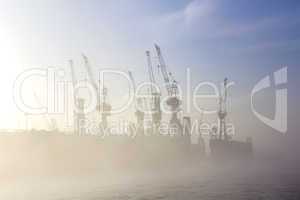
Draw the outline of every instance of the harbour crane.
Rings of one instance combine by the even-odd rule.
[[[147,60],[148,68],[149,79],[150,81],[151,103],[150,102],[151,107],[152,121],[154,125],[154,130],[156,131],[160,125],[161,120],[161,116],[160,99],[160,93],[156,91],[156,90],[154,87],[156,84],[154,75],[153,70],[151,58],[150,51],[146,51]]]
[[[223,88],[223,93],[222,95],[222,90],[219,99],[219,109],[218,113],[219,121],[219,139],[223,140],[221,139],[227,140],[229,139],[227,133],[226,129],[226,125],[227,107],[227,89],[228,79],[226,78],[224,79]]]
[[[92,73],[91,67],[88,58],[83,53],[82,56],[84,60],[85,65],[84,65],[88,74],[88,77],[91,82],[92,85],[97,93],[97,107],[99,112],[101,112],[102,123],[101,124],[103,129],[105,130],[107,127],[107,117],[110,116],[111,106],[110,104],[106,102],[107,94],[107,88],[104,86],[103,85],[102,94],[103,99],[101,103],[100,100],[100,89],[97,84]]]
[[[141,97],[137,98],[136,97],[135,108],[135,114],[137,121],[137,123],[138,133],[142,134],[144,131],[144,119],[145,113],[143,111],[143,98]],[[131,71],[128,71],[129,76],[133,84],[134,95],[136,92],[136,84],[133,75]]]
[[[182,128],[182,127],[177,115],[179,111],[181,102],[179,98],[178,97],[178,84],[171,73],[167,71],[167,67],[160,48],[156,43],[155,47],[158,59],[159,65],[160,70],[163,77],[165,86],[169,97],[168,98],[166,104],[170,107],[172,114],[171,113],[170,125],[175,126],[173,125],[177,126],[175,128],[179,129],[180,132]]]
[[[73,101],[75,106],[77,106],[77,110],[74,109],[73,111],[74,121],[74,131],[75,133],[80,135],[84,135],[86,130],[85,129],[85,121],[84,106],[85,102],[83,98],[77,98],[75,92],[76,92],[75,90],[77,82],[73,61],[74,60],[69,60],[69,64],[72,78],[73,92]]]

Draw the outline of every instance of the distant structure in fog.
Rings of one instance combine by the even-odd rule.
[[[250,138],[243,142],[233,140],[227,132],[226,125],[226,118],[228,114],[227,108],[228,84],[228,79],[225,77],[221,90],[218,104],[219,108],[217,115],[219,122],[218,127],[212,128],[212,136],[209,140],[209,147],[205,149],[205,142],[200,131],[199,126],[197,132],[197,144],[192,144],[193,124],[192,118],[188,115],[182,117],[178,115],[182,101],[179,97],[179,91],[178,84],[173,76],[168,70],[159,45],[155,45],[155,49],[158,59],[158,66],[162,76],[164,85],[167,92],[167,99],[166,103],[171,110],[171,116],[168,122],[162,123],[161,93],[156,86],[157,81],[154,75],[150,51],[146,51],[147,62],[147,66],[150,84],[148,90],[150,99],[142,96],[135,96],[135,111],[136,123],[128,126],[123,130],[108,125],[108,118],[111,113],[111,106],[107,101],[107,89],[104,85],[104,81],[102,79],[102,88],[99,79],[99,84],[95,81],[89,61],[87,57],[83,55],[85,69],[87,73],[90,83],[97,94],[97,106],[96,111],[101,114],[101,122],[97,122],[93,126],[97,136],[98,132],[108,138],[100,142],[95,142],[95,149],[100,149],[104,152],[117,152],[116,149],[120,148],[124,152],[124,145],[128,151],[133,158],[137,161],[143,160],[146,162],[150,160],[155,162],[159,160],[176,159],[182,161],[182,158],[196,160],[205,157],[205,154],[209,148],[212,158],[245,158],[252,155],[252,142]],[[87,128],[85,110],[85,97],[80,98],[76,93],[76,88],[77,80],[75,74],[74,65],[71,59],[69,62],[71,72],[73,88],[74,112],[74,130],[75,136],[71,141],[78,141],[77,136],[85,135],[90,137],[84,137],[79,140],[81,145],[93,138],[94,134],[90,134],[90,127]],[[128,73],[133,86],[133,92],[136,93],[137,87],[133,74],[130,70]],[[138,136],[134,142],[130,137],[125,138],[127,132],[134,133],[133,136]],[[113,137],[115,132],[120,133],[125,137]],[[43,131],[30,130],[33,133],[42,133]],[[200,113],[202,122],[203,113]],[[149,119],[149,124],[145,123]],[[50,129],[55,131],[55,128]],[[52,122],[51,124],[57,124]]]
[[[145,100],[141,97],[137,98],[136,96],[135,107],[135,112],[137,128],[137,132],[140,134],[144,134],[144,118],[145,114],[143,110],[143,106],[144,102],[142,101]],[[128,73],[133,85],[133,89],[134,95],[136,92],[136,85],[135,80],[131,71],[128,71]]]
[[[150,105],[152,114],[152,118],[153,130],[154,132],[158,131],[158,129],[160,125],[162,116],[160,104],[161,102],[160,97],[161,99],[161,95],[154,86],[156,83],[153,71],[153,67],[152,64],[150,51],[146,51],[147,61],[148,67],[148,71],[149,79],[151,84],[150,88],[151,98]]]
[[[85,100],[82,98],[77,98],[75,88],[76,90],[77,79],[75,73],[74,65],[73,60],[69,60],[69,64],[71,73],[73,89],[73,97],[74,107],[73,111],[74,125],[74,133],[78,135],[83,135],[86,133],[85,126],[85,116],[84,112]]]
[[[225,138],[223,139],[228,140],[228,137],[226,129],[226,125],[227,107],[227,83],[228,79],[226,77],[224,80],[223,89],[223,95],[221,90],[221,93],[219,97],[219,109],[218,113],[219,121],[219,139]]]
[[[212,136],[209,143],[212,157],[214,158],[221,159],[233,159],[231,158],[238,159],[242,159],[249,158],[252,154],[252,141],[248,139],[247,138],[246,142],[240,141],[236,141],[229,137],[227,133],[226,121],[227,111],[227,87],[228,79],[226,78],[224,79],[223,88],[223,92],[221,92],[219,99],[219,109],[218,114],[219,122],[219,126],[218,128],[213,127]],[[219,127],[219,136],[215,138],[215,135],[213,135],[217,133],[217,131]]]
[[[160,70],[164,80],[165,86],[167,90],[168,96],[167,104],[171,109],[171,113],[172,111],[170,122],[170,126],[174,127],[180,134],[182,131],[182,126],[179,119],[177,115],[180,109],[181,101],[178,97],[178,87],[177,82],[174,78],[171,73],[167,71],[167,67],[160,48],[159,46],[155,44],[155,47],[158,59],[159,65]]]
[[[111,109],[111,105],[107,102],[106,103],[107,95],[107,89],[104,85],[104,80],[102,80],[103,86],[102,91],[102,95],[101,94],[100,89],[100,80],[99,83],[99,88],[94,78],[90,64],[88,59],[87,56],[83,55],[82,55],[85,65],[84,65],[88,74],[90,81],[94,88],[97,93],[97,110],[101,113],[101,117],[102,121],[100,125],[103,131],[104,129],[104,132],[107,128],[107,117],[110,116]],[[102,98],[102,103],[100,100],[100,95]]]

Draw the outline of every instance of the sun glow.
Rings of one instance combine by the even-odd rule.
[[[17,117],[19,113],[13,102],[13,83],[18,74],[22,69],[21,59],[22,61],[22,53],[19,51],[21,50],[18,46],[18,40],[13,33],[9,31],[9,28],[6,29],[5,26],[0,26],[3,28],[0,32],[0,42],[1,46],[0,51],[0,67],[1,65],[0,72],[1,76],[0,81],[0,90],[1,94],[0,103],[1,114],[0,112],[1,128],[16,128],[18,125],[18,121]]]

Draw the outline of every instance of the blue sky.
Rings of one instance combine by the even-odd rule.
[[[254,0],[250,1],[242,0],[230,0],[226,1],[210,0],[200,0],[182,1],[178,0],[154,1],[139,0],[83,1],[60,1],[56,0],[42,1],[8,1],[0,0],[0,21],[1,29],[0,40],[3,45],[0,51],[3,57],[0,64],[9,66],[1,69],[2,78],[1,87],[5,97],[1,104],[4,111],[1,119],[7,120],[8,124],[13,125],[15,108],[11,98],[11,89],[13,81],[17,74],[28,68],[54,66],[68,68],[67,61],[72,58],[77,66],[77,71],[83,71],[82,62],[80,56],[82,52],[89,56],[95,68],[113,68],[126,70],[131,69],[135,74],[138,83],[147,80],[145,50],[149,49],[153,51],[153,43],[157,43],[161,46],[170,70],[174,73],[179,82],[184,84],[185,80],[184,72],[187,67],[191,68],[193,84],[204,80],[221,81],[225,76],[237,83],[232,92],[232,97],[237,105],[234,111],[250,114],[249,110],[240,108],[249,106],[249,97],[252,87],[264,76],[284,66],[289,66],[289,87],[297,90],[296,83],[298,79],[300,60],[300,2],[296,0],[290,0],[282,1],[278,0],[268,1]],[[121,90],[117,88],[119,84],[111,84],[111,101],[117,101]],[[299,98],[298,92],[292,92],[289,101],[294,102]],[[247,120],[256,121],[251,114]]]

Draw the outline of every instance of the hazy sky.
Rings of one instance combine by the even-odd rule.
[[[80,53],[85,53],[90,59],[95,71],[102,68],[111,68],[133,71],[137,82],[148,80],[146,65],[145,49],[153,50],[153,44],[158,43],[162,49],[169,68],[181,84],[185,87],[185,70],[188,66],[192,73],[192,84],[206,80],[220,82],[225,76],[236,83],[232,90],[232,104],[236,105],[232,109],[238,117],[247,115],[241,124],[251,126],[256,123],[260,127],[265,128],[253,115],[250,111],[250,92],[254,85],[262,78],[283,67],[288,65],[289,93],[289,123],[294,125],[298,107],[296,103],[299,98],[297,84],[298,80],[300,59],[300,2],[296,0],[278,1],[280,0],[266,1],[257,0],[245,1],[192,0],[188,1],[173,0],[159,1],[130,0],[92,1],[88,0],[82,1],[53,0],[45,1],[11,1],[0,0],[0,48],[1,80],[0,88],[2,92],[1,99],[1,127],[17,127],[16,117],[17,111],[12,99],[12,88],[14,79],[22,70],[34,67],[44,68],[50,66],[60,67],[68,70],[68,60],[73,58],[79,75],[84,69]],[[118,102],[124,90],[119,88],[119,83],[109,83],[111,103]],[[268,105],[273,101],[266,100],[261,105]]]

